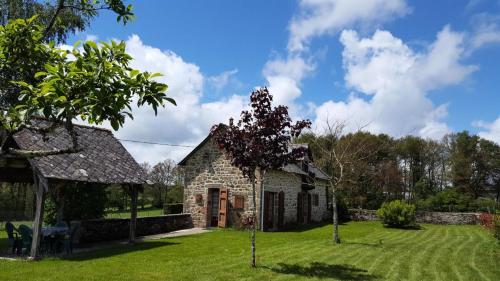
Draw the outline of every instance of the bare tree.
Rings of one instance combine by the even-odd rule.
[[[333,121],[326,119],[322,134],[317,135],[312,133],[314,136],[312,141],[322,155],[321,161],[325,163],[320,163],[322,167],[327,167],[327,171],[330,175],[329,180],[329,185],[332,192],[332,203],[333,237],[333,241],[336,245],[340,243],[340,237],[338,227],[339,223],[337,194],[337,190],[341,185],[352,181],[352,179],[346,179],[346,170],[352,168],[355,164],[371,155],[375,151],[368,148],[369,144],[364,141],[359,142],[354,138],[345,136],[346,121]],[[365,126],[357,128],[359,133]]]
[[[156,202],[158,206],[162,206],[166,201],[167,196],[168,188],[169,187],[175,184],[177,166],[173,160],[168,159],[158,163],[152,167],[149,173],[149,178],[153,183],[152,188],[154,197],[158,200]]]

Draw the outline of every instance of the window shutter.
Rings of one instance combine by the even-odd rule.
[[[244,203],[245,199],[244,196],[239,195],[235,195],[234,198],[234,208],[237,209],[244,209],[245,204]]]

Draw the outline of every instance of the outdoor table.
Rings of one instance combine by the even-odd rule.
[[[42,228],[42,235],[44,238],[46,245],[46,249],[47,253],[51,252],[49,253],[55,254],[60,251],[62,250],[59,245],[61,245],[62,241],[62,237],[68,232],[69,228],[67,227],[60,227],[54,226],[52,227],[46,227]]]
[[[44,237],[53,236],[51,235],[63,234],[63,235],[70,229],[67,227],[59,227],[56,226],[52,227],[46,227],[42,228],[42,234]]]

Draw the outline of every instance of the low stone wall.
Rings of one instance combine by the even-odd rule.
[[[375,210],[357,209],[349,209],[349,213],[350,219],[354,220],[355,221],[374,221],[378,220]]]
[[[417,212],[416,216],[417,222],[421,223],[444,224],[454,224],[461,225],[466,224],[470,225],[475,224],[480,224],[479,217],[479,213],[465,213],[443,212]]]
[[[479,224],[479,213],[466,213],[444,212],[417,212],[416,219],[418,223],[441,224],[455,224],[459,225],[470,224]],[[352,220],[361,221],[371,221],[378,220],[375,210],[355,209],[349,209],[349,213]]]
[[[129,236],[129,229],[130,219],[99,219],[95,220],[89,220],[78,222],[80,227],[75,239],[80,244],[100,242],[105,241],[127,239]],[[165,233],[177,230],[190,228],[193,227],[192,220],[190,214],[176,214],[174,215],[169,215],[150,217],[138,218],[136,232],[138,236],[144,236]]]

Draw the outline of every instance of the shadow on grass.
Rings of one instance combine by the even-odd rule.
[[[284,274],[289,274],[298,275],[306,277],[310,277],[322,279],[327,278],[333,278],[341,280],[347,280],[366,281],[379,279],[376,275],[370,274],[366,270],[354,267],[350,265],[344,264],[329,264],[318,262],[312,262],[309,266],[305,266],[296,264],[291,264],[279,263],[277,268],[271,268],[271,270],[277,273]]]
[[[9,256],[12,254],[12,247],[11,247],[9,242],[7,238],[0,238],[0,257]]]
[[[292,225],[283,230],[278,231],[280,232],[303,232],[328,225],[332,225],[331,224],[330,222],[322,222],[318,223],[314,223],[303,225]],[[345,225],[345,222],[342,222],[338,224],[341,225]]]
[[[357,245],[371,247],[375,247],[377,248],[383,246],[383,239],[379,239],[378,241],[373,243],[363,242],[354,242],[356,241],[349,242],[351,241],[342,242],[342,244],[349,245]]]
[[[150,242],[140,242],[134,245],[127,244],[113,245],[106,248],[98,249],[88,249],[88,251],[76,253],[69,255],[63,256],[61,259],[69,261],[81,261],[104,258],[121,255],[136,252],[144,251],[153,249],[163,247],[180,244],[180,243],[169,242],[163,241],[152,241]]]
[[[406,226],[392,226],[385,224],[382,225],[386,228],[392,229],[407,230],[423,230],[426,229],[422,226],[418,224],[414,224]]]

